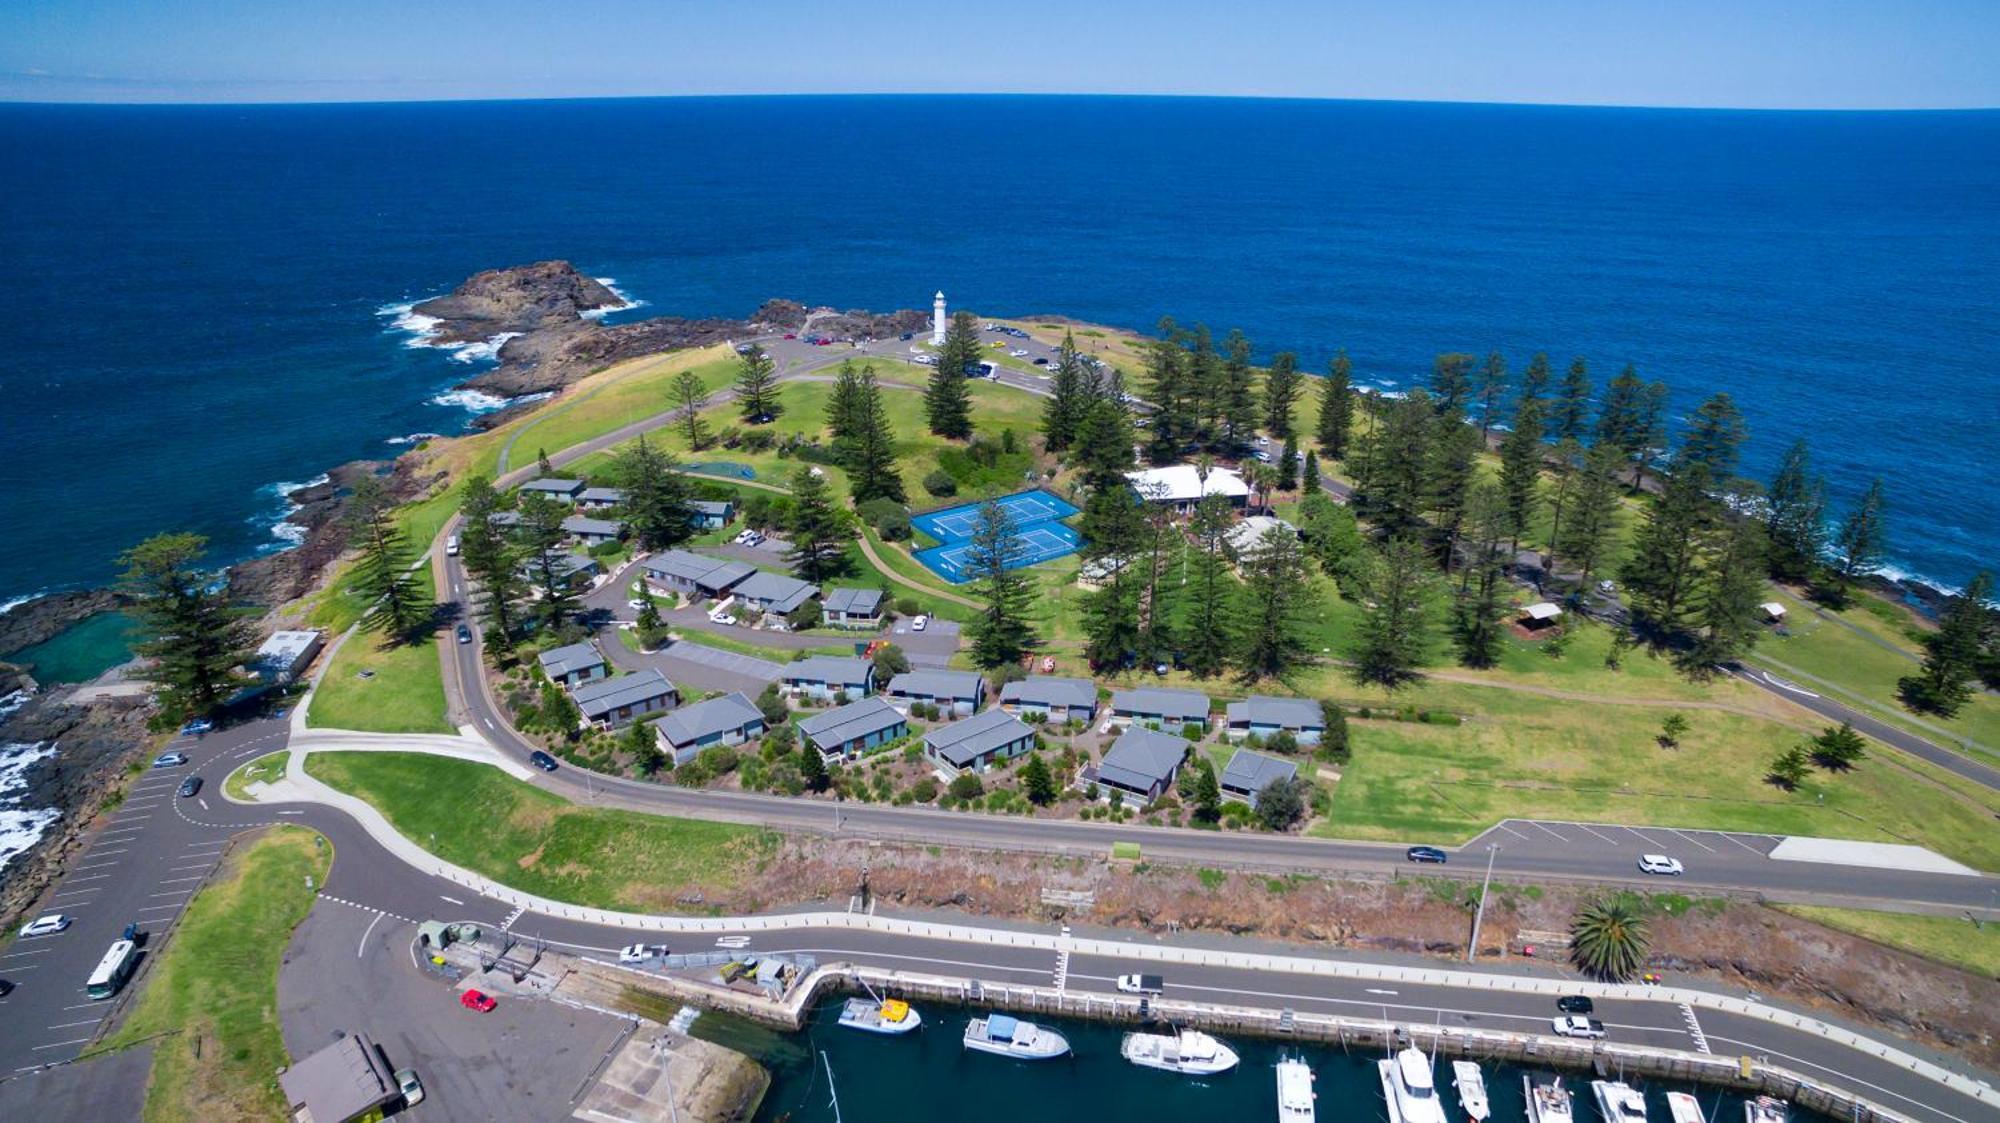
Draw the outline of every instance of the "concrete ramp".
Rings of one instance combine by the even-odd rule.
[[[748,1058],[714,1044],[663,1031],[653,1023],[641,1022],[644,1029],[634,1035],[616,1055],[571,1117],[589,1123],[726,1123],[753,1118],[770,1083],[769,1074]]]
[[[1799,837],[1785,837],[1768,855],[1772,860],[1791,861],[1979,877],[1978,871],[1924,848],[1910,845]]]

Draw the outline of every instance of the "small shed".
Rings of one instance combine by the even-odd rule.
[[[1560,607],[1552,602],[1543,601],[1528,605],[1522,610],[1521,621],[1524,626],[1532,630],[1551,626],[1561,618],[1563,611]]]
[[[1782,624],[1786,620],[1787,608],[1783,604],[1775,601],[1765,602],[1758,607],[1763,615],[1766,623],[1774,625]]]

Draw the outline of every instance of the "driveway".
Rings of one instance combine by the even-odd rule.
[[[754,698],[768,684],[777,680],[783,671],[782,664],[682,640],[652,655],[635,656],[657,668],[672,681],[712,691],[741,691]]]
[[[944,667],[959,645],[961,628],[959,623],[932,618],[922,632],[912,630],[909,618],[898,618],[892,626],[886,638],[901,648],[913,664],[931,667]]]

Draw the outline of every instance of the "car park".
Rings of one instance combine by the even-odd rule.
[[[536,767],[546,772],[553,772],[557,770],[558,764],[554,757],[542,750],[534,750],[529,757],[530,763]]]
[[[35,937],[58,933],[69,927],[72,919],[60,913],[47,913],[32,920],[20,930],[21,937]]]
[[[491,997],[476,989],[468,989],[461,994],[460,1002],[463,1007],[483,1013],[491,1011],[497,1007],[497,1002]]]
[[[394,1077],[406,1108],[414,1106],[422,1102],[425,1094],[420,1080],[414,1069],[407,1068],[395,1071]]]
[[[1680,860],[1659,854],[1645,854],[1638,861],[1638,867],[1642,872],[1653,875],[1670,876],[1678,876],[1684,873],[1684,868]]]
[[[1556,1034],[1567,1037],[1596,1039],[1606,1037],[1605,1027],[1602,1021],[1578,1015],[1571,1015],[1552,1019],[1552,1028]]]
[[[456,639],[459,644],[470,644],[472,641],[472,634],[468,626],[463,623],[459,623],[456,628]]]
[[[198,794],[202,786],[202,779],[197,776],[188,776],[179,789],[179,795],[183,798],[192,798]]]
[[[153,768],[165,768],[185,765],[188,761],[186,754],[176,751],[159,754],[152,763]]]
[[[1594,1013],[1594,1003],[1589,997],[1578,995],[1567,995],[1559,998],[1557,1002],[1558,1009],[1565,1014],[1588,1015]]]
[[[1411,862],[1437,864],[1446,864],[1448,860],[1448,854],[1440,848],[1426,845],[1411,846],[1406,852],[1406,859]]]

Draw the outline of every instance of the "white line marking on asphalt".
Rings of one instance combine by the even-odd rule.
[[[357,947],[357,958],[362,958],[365,953],[367,941],[374,928],[381,921],[383,914],[378,912],[373,918],[363,933]]]
[[[8,968],[9,973],[16,973],[34,969],[41,965],[38,964],[28,964]]]
[[[101,1017],[87,1020],[48,1026],[47,1029],[52,1029],[73,1028],[84,1025],[94,1025],[102,1020]]]
[[[1516,837],[1526,840],[1530,837],[1507,826],[1506,820],[1496,825],[1496,829],[1503,831]]]
[[[109,839],[116,835],[127,835],[139,833],[144,828],[121,828],[106,831],[99,835],[99,840],[101,841]],[[132,841],[129,839],[121,839],[120,842],[127,842]]]
[[[198,798],[197,801],[203,811],[206,812],[210,810],[206,802],[205,798]]]
[[[1672,833],[1678,835],[1692,844],[1697,846],[1706,851],[1713,853],[1715,848],[1706,845],[1686,832],[1676,829],[1672,829]]]
[[[117,867],[121,863],[115,862],[97,862],[95,863],[85,864],[75,867],[77,871],[81,872],[96,869],[105,869]]]
[[[497,728],[490,718],[481,717],[482,719],[489,729],[497,729]]]
[[[227,840],[221,840],[217,841],[202,841],[188,844],[186,849],[193,850],[209,847],[217,848],[218,849],[227,845]]]
[[[282,815],[296,816],[305,813],[301,810],[282,810],[277,812],[277,814]]]
[[[88,856],[93,858],[100,857],[106,857],[125,853],[127,848],[121,847],[105,850],[98,850],[94,848],[90,852]]]
[[[59,1048],[88,1042],[91,1039],[87,1038],[49,1044],[33,1047],[37,1051],[47,1049]]]
[[[1381,995],[1397,995],[1399,991],[1391,989],[1369,988],[1364,988],[1366,993]]]
[[[1755,847],[1751,846],[1735,836],[1727,833],[1721,833],[1721,837],[1755,854],[1762,856],[1766,853],[1759,850]]]
[[[0,960],[10,959],[32,955],[45,954],[54,948],[42,948],[33,950],[8,952],[6,955],[0,955]]]
[[[1565,836],[1555,831],[1545,824],[1539,821],[1530,820],[1527,824],[1536,827],[1559,840],[1566,843],[1570,840]]]
[[[212,866],[213,862],[204,862],[171,867],[168,872],[179,872],[184,870],[195,869],[206,870]]]
[[[138,909],[137,912],[162,911],[176,911],[181,907],[178,903],[160,906],[149,906]]]
[[[440,899],[453,904],[463,907],[465,903],[461,900],[440,894]]]
[[[206,875],[202,874],[170,879],[163,879],[159,884],[171,884],[192,881],[198,881],[203,879]]]
[[[1615,846],[1619,844],[1616,840],[1581,823],[1572,823],[1568,825],[1574,826],[1611,845]]]
[[[118,823],[144,820],[152,817],[150,813],[138,815],[131,815],[119,816],[112,821]]]
[[[84,889],[59,891],[51,896],[51,900],[67,897],[80,897],[92,894],[102,887],[92,887]]]
[[[150,894],[149,899],[165,897],[180,897],[185,898],[189,891],[168,891],[159,893]]]
[[[65,879],[66,883],[74,883],[91,881],[104,879],[110,876],[109,874],[97,874],[85,877],[70,877]]]

